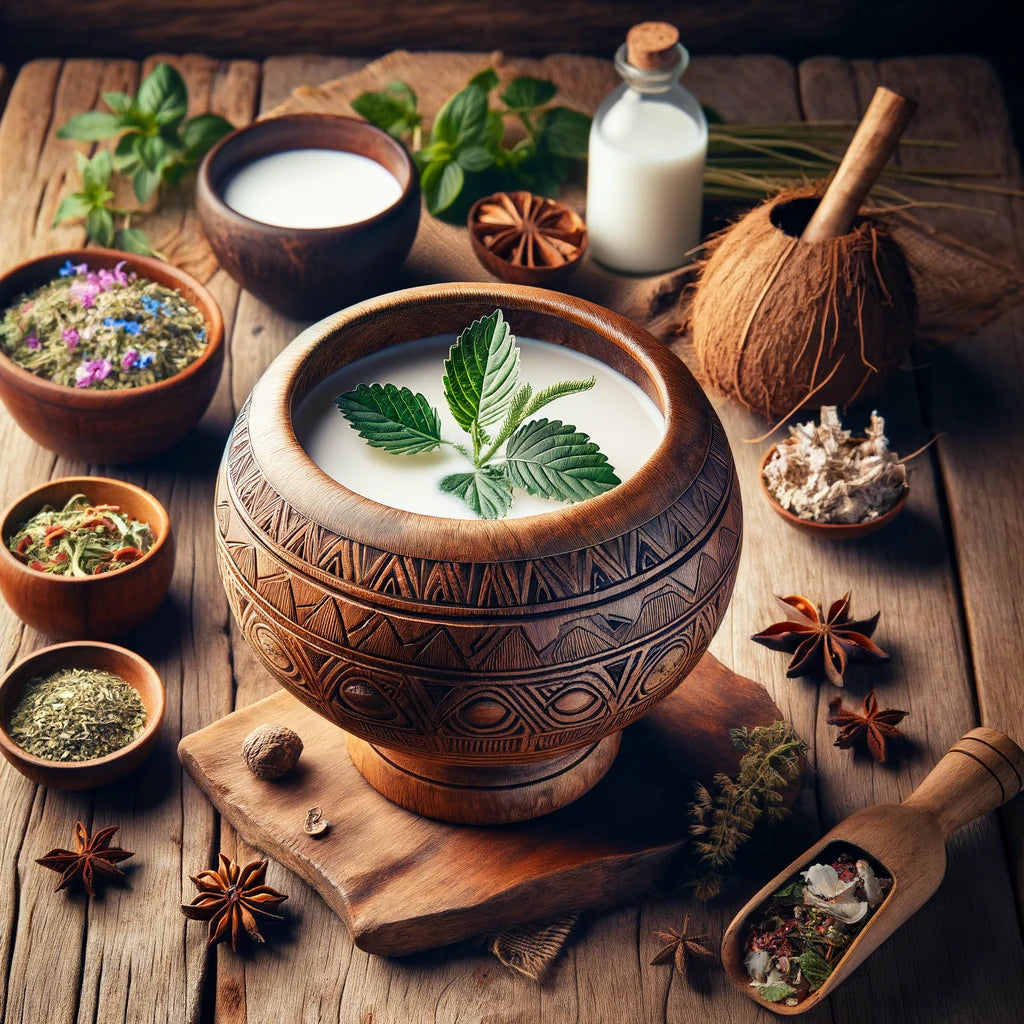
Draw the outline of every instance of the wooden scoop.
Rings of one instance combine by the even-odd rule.
[[[964,735],[906,800],[898,805],[875,805],[856,812],[839,824],[771,880],[741,909],[724,934],[721,952],[723,966],[732,982],[760,1005],[784,1016],[803,1013],[820,1002],[934,893],[946,873],[945,842],[953,832],[1016,796],[1024,786],[1024,753],[1007,735],[981,726]],[[893,887],[822,986],[796,1006],[764,1002],[757,995],[744,964],[744,944],[748,931],[748,919],[793,876],[815,863],[822,850],[836,842],[853,846],[878,863],[893,880]]]

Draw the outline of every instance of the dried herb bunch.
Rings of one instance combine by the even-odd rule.
[[[102,267],[94,271],[86,263],[73,264],[68,260],[53,280],[17,298],[0,319],[0,346],[21,368],[63,386],[101,390],[131,388],[152,384],[178,373],[199,358],[206,349],[207,335],[204,315],[175,290],[138,277],[120,261],[112,271]]]
[[[716,774],[711,790],[700,783],[695,786],[695,799],[689,809],[693,823],[690,831],[697,839],[694,844],[704,871],[693,883],[697,898],[705,901],[714,898],[721,890],[725,871],[734,861],[739,849],[749,838],[756,825],[762,821],[779,822],[790,813],[782,804],[784,790],[799,777],[806,746],[787,721],[779,720],[765,726],[729,730],[734,746],[743,752],[735,780],[724,773]]]

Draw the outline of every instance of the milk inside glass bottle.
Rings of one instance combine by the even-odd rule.
[[[698,101],[677,82],[690,60],[687,52],[678,42],[678,33],[672,25],[650,22],[634,26],[615,56],[615,65],[624,82],[599,106],[592,123],[589,146],[586,218],[591,256],[612,269],[634,273],[651,273],[668,270],[683,264],[701,236],[702,180],[707,144],[707,123]]]

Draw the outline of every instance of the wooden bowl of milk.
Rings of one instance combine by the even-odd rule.
[[[413,244],[420,216],[420,190],[416,165],[402,145],[384,132],[363,121],[336,115],[307,113],[262,119],[225,137],[206,156],[198,173],[196,204],[201,223],[218,262],[244,288],[273,307],[294,317],[318,317],[394,286],[395,275]]]
[[[338,758],[349,754],[366,779],[389,799],[421,814],[449,821],[482,824],[524,820],[566,805],[596,784],[615,758],[621,731],[680,685],[707,648],[731,597],[740,551],[742,513],[733,460],[721,423],[685,366],[647,332],[613,312],[570,296],[530,287],[496,283],[431,285],[362,301],[307,329],[283,351],[256,384],[234,427],[219,474],[216,501],[218,567],[237,623],[261,662],[295,697],[338,726]],[[385,380],[421,393],[442,412],[442,433],[448,429],[444,399],[439,399],[441,364],[459,331],[499,308],[518,340],[524,377],[537,389],[564,378],[596,378],[591,391],[571,397],[562,418],[586,429],[613,463],[621,482],[607,492],[572,505],[516,498],[507,519],[476,519],[461,502],[437,489],[448,456],[426,453],[423,478],[402,458],[366,446],[334,405],[334,397],[359,385]]]

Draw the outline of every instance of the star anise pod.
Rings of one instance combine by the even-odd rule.
[[[480,201],[471,219],[470,230],[479,244],[502,260],[518,267],[557,267],[576,259],[579,255],[585,234],[585,226],[581,218],[567,207],[550,199],[523,190],[497,194]]]
[[[100,880],[109,881],[125,878],[125,873],[114,865],[133,856],[133,852],[110,846],[110,841],[120,826],[110,826],[101,830],[91,839],[83,823],[77,822],[75,828],[76,851],[56,848],[37,860],[38,864],[61,873],[61,877],[54,891],[59,891],[74,882],[80,883],[90,896],[96,896],[95,883]]]
[[[686,975],[688,955],[704,959],[710,958],[714,955],[703,943],[707,940],[707,936],[702,934],[691,935],[688,931],[689,918],[687,914],[681,931],[672,930],[655,932],[655,935],[666,943],[659,951],[651,962],[652,965],[674,964],[676,970],[682,975]]]
[[[850,592],[830,606],[827,615],[806,598],[798,595],[778,598],[791,618],[774,624],[750,638],[772,649],[793,653],[786,675],[791,678],[802,676],[825,677],[836,686],[842,686],[848,661],[888,661],[890,656],[870,640],[879,620],[880,612],[868,619],[855,621],[849,618]]]
[[[239,939],[244,931],[253,942],[265,942],[256,922],[256,915],[279,920],[282,916],[271,912],[289,897],[264,884],[268,860],[254,861],[242,867],[221,853],[219,870],[206,870],[191,879],[200,891],[190,904],[181,906],[182,911],[189,919],[209,921],[207,945],[212,945],[229,936],[232,950],[237,952]]]
[[[835,697],[829,704],[828,724],[840,726],[840,731],[834,745],[844,749],[850,748],[856,743],[863,741],[876,761],[884,763],[886,759],[886,740],[902,736],[897,726],[909,712],[893,709],[880,710],[873,690],[864,698],[862,714],[842,707],[842,697]]]

